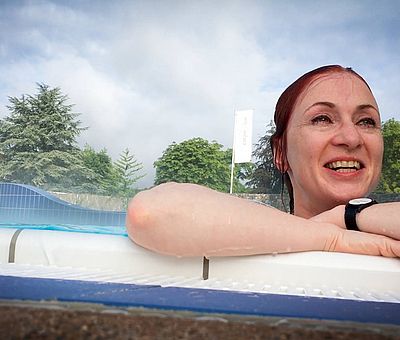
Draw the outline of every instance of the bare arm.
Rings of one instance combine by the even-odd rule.
[[[364,232],[387,236],[400,241],[400,202],[391,202],[389,203],[383,203],[371,206],[361,211],[356,217],[357,225],[360,230]],[[314,217],[310,220],[329,223],[333,223],[345,229],[344,215],[345,205],[341,205]]]
[[[275,209],[229,195],[217,192],[198,185],[169,183],[137,194],[128,206],[127,227],[129,235],[136,243],[152,250],[165,254],[181,256],[223,256],[294,252],[315,250],[338,251],[387,256],[400,256],[400,242],[381,236],[346,231],[332,223],[319,222],[308,220],[287,214]]]

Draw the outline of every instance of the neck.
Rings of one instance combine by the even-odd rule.
[[[318,214],[316,213],[314,213],[304,207],[300,205],[296,205],[295,203],[294,215],[300,217],[308,219],[316,215]]]
[[[336,205],[335,204],[331,204],[321,205],[319,201],[317,205],[316,202],[309,200],[308,197],[301,197],[298,195],[294,194],[294,215],[300,217],[308,219],[332,208]]]

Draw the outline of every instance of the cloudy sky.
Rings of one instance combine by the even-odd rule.
[[[81,113],[80,119],[89,129],[82,134],[79,141],[82,146],[87,143],[97,150],[106,148],[114,160],[127,146],[145,166],[146,177],[140,182],[140,186],[152,186],[154,174],[153,163],[170,143],[198,137],[216,141],[231,148],[233,136],[233,114],[235,109],[254,109],[253,143],[257,142],[272,118],[275,102],[285,87],[306,71],[325,64],[339,64],[350,66],[363,75],[370,84],[379,103],[383,121],[392,117],[400,119],[398,100],[400,94],[400,0],[277,1],[189,0],[184,1],[164,0],[156,1],[114,0],[38,1],[0,0],[0,119],[8,114],[6,107],[9,97],[35,93],[37,82],[60,88],[70,99],[75,111]]]

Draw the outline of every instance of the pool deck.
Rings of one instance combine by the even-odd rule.
[[[292,296],[288,295],[260,294],[202,289],[192,289],[173,287],[149,286],[113,283],[106,283],[0,276],[0,339],[29,339],[33,338],[50,339],[58,338],[67,339],[110,339],[259,339],[264,338],[295,339],[319,339],[323,338],[358,339],[400,339],[400,304],[392,303]]]
[[[191,339],[322,339],[400,339],[400,326],[374,324],[291,318],[267,317],[174,311],[143,308],[111,308],[100,304],[20,301],[4,301],[0,302],[0,338],[5,339],[56,339]]]

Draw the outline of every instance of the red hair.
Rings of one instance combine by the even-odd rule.
[[[363,81],[371,92],[372,92],[367,82],[357,73],[350,68],[346,68],[339,65],[326,65],[308,72],[303,75],[294,82],[282,93],[277,102],[275,110],[274,119],[276,129],[274,134],[270,138],[270,144],[273,155],[274,163],[283,176],[284,182],[287,186],[290,198],[290,212],[294,213],[294,201],[292,184],[286,171],[288,167],[287,157],[287,146],[286,135],[287,127],[295,105],[299,97],[312,82],[320,76],[335,73],[348,73],[357,77]]]

